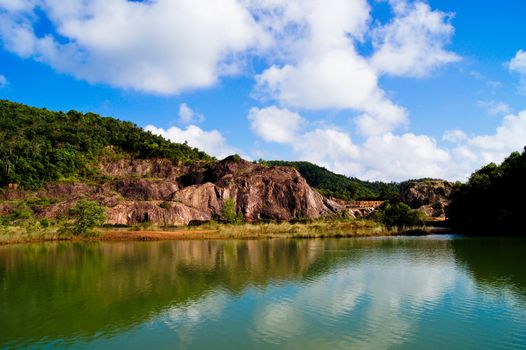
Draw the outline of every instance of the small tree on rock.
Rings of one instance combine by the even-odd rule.
[[[243,221],[243,217],[242,213],[238,213],[236,212],[235,203],[233,199],[226,199],[222,207],[222,217],[225,222],[231,224],[238,224],[242,222]]]
[[[106,219],[106,214],[104,209],[98,202],[82,199],[77,202],[75,206],[71,209],[71,213],[75,218],[75,222],[73,226],[73,233],[76,235],[85,235],[92,232],[92,229],[96,226],[102,225]]]

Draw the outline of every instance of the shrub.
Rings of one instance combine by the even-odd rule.
[[[382,208],[376,211],[375,218],[380,222],[389,227],[400,226],[416,226],[424,224],[424,217],[423,213],[417,211],[412,209],[407,205],[400,202],[395,204],[391,204],[386,202]]]
[[[238,224],[243,222],[243,217],[242,213],[238,213],[236,212],[235,203],[233,199],[227,199],[224,203],[222,209],[222,218],[224,222],[231,224]]]
[[[99,205],[99,203],[92,201],[83,199],[78,201],[75,206],[71,209],[71,213],[75,218],[75,222],[73,228],[73,233],[76,235],[85,235],[91,233],[92,229],[96,226],[102,225],[106,219],[105,209]]]
[[[40,220],[40,225],[44,228],[48,228],[50,225],[50,223],[48,219],[46,218],[42,218],[44,219]]]

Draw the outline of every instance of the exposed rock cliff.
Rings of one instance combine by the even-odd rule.
[[[109,179],[98,185],[89,185],[82,183],[62,183],[50,184],[34,195],[39,198],[54,198],[53,204],[34,208],[38,216],[52,218],[67,214],[70,207],[80,198],[89,198],[98,201],[107,208],[108,224],[121,225],[133,225],[143,222],[149,222],[160,225],[181,225],[196,221],[204,221],[220,218],[223,205],[228,198],[234,201],[236,211],[242,214],[246,221],[255,221],[265,219],[284,221],[300,218],[316,218],[333,215],[337,211],[345,209],[341,205],[322,196],[308,185],[305,179],[293,168],[280,166],[266,167],[234,157],[230,157],[220,162],[202,164],[180,165],[161,159],[151,161],[123,159],[113,162],[99,164],[99,172]],[[5,197],[18,195],[12,191],[3,193]]]
[[[401,192],[401,200],[412,208],[417,209],[425,214],[429,218],[445,219],[445,208],[449,203],[449,198],[454,184],[441,180],[427,180],[425,181],[411,182],[404,187]]]
[[[129,165],[128,169],[132,169],[132,173],[138,171],[143,175],[146,168],[150,176],[159,176],[165,178],[158,180],[130,179],[113,181],[106,190],[117,192],[125,200],[108,209],[108,223],[133,225],[140,222],[147,221],[165,225],[187,224],[192,221],[203,221],[221,217],[221,212],[224,202],[228,199],[234,199],[236,211],[242,214],[246,221],[254,221],[265,219],[285,221],[300,217],[315,218],[331,214],[336,210],[340,209],[339,205],[324,198],[317,192],[311,188],[295,169],[286,167],[265,167],[232,157],[205,166],[175,167],[161,161],[149,167]],[[116,175],[114,167],[110,173]]]

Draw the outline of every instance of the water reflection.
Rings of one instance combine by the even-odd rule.
[[[526,346],[526,306],[523,301],[526,294],[525,273],[520,264],[526,251],[526,243],[522,241],[498,246],[483,240],[435,238],[419,238],[295,240],[84,243],[80,244],[60,243],[0,247],[0,347],[45,347],[66,346],[98,348],[277,348],[361,348],[424,347],[457,344],[459,348],[493,345],[501,348]]]
[[[526,257],[526,239],[520,238],[489,238],[485,238],[471,239],[467,238],[461,239],[457,239],[452,242],[452,247],[459,264],[465,268],[474,278],[477,283],[483,287],[497,289],[510,288],[513,293],[521,296],[526,299],[526,270],[523,265],[524,257]]]

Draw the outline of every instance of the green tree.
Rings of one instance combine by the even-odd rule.
[[[376,212],[375,217],[378,221],[389,227],[401,226],[416,226],[424,224],[424,217],[422,213],[412,209],[407,205],[400,202],[395,204],[391,204],[387,201],[384,206]]]
[[[315,188],[323,195],[347,200],[370,199],[380,199],[384,200],[399,196],[399,184],[378,182],[363,181],[356,178],[334,173],[324,168],[306,161],[267,161],[259,159],[258,164],[265,166],[288,166],[296,168],[305,179],[310,186]]]
[[[222,217],[225,222],[231,224],[238,224],[242,222],[243,218],[242,213],[237,213],[236,210],[236,205],[233,199],[226,199],[222,207]]]
[[[85,235],[91,233],[93,228],[96,226],[102,225],[106,219],[106,214],[104,208],[100,206],[100,204],[94,201],[82,199],[77,202],[75,206],[71,209],[71,213],[75,218],[75,222],[73,226],[73,233],[76,235]]]
[[[75,111],[64,113],[35,108],[0,99],[0,188],[13,182],[27,189],[37,189],[47,182],[66,179],[91,179],[97,175],[97,168],[92,164],[99,162],[101,157],[106,156],[110,148],[117,157],[123,155],[142,159],[155,158],[166,158],[177,164],[197,161],[208,162],[215,158],[187,145],[174,143],[146,131],[132,123],[90,113],[85,114]]]
[[[452,226],[468,233],[483,234],[524,235],[524,214],[526,210],[526,159],[526,148],[522,153],[516,152],[511,153],[500,165],[490,163],[472,174],[467,183],[457,183],[452,192],[450,205],[445,210]]]

